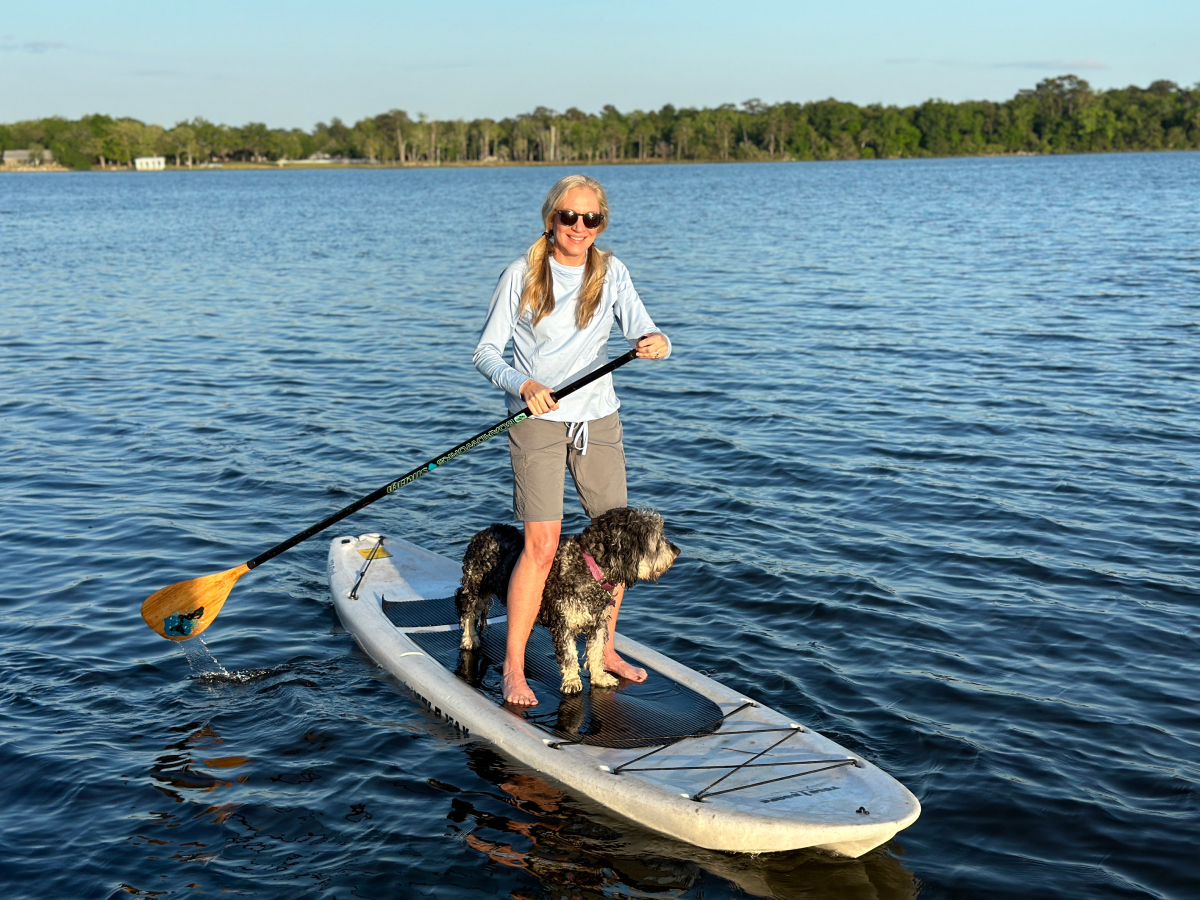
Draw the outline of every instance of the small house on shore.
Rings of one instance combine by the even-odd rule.
[[[136,171],[161,171],[165,169],[166,162],[166,158],[162,156],[154,156],[150,157],[135,157],[134,164]]]
[[[52,164],[54,160],[53,152],[48,149],[41,150],[40,155],[30,150],[3,150],[3,165],[8,166],[35,166],[41,164]]]

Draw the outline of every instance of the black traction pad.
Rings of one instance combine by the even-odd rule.
[[[458,619],[453,596],[423,600],[393,602],[387,600],[385,595],[382,601],[382,608],[385,615],[396,627],[404,629],[445,625],[458,625]],[[505,611],[494,599],[488,613],[488,617],[502,615]]]
[[[564,698],[559,689],[561,677],[548,630],[536,625],[526,648],[526,677],[540,704],[529,709],[506,707],[565,741],[601,747],[632,748],[657,746],[678,738],[715,731],[723,714],[716,703],[637,660],[628,660],[647,669],[650,677],[642,685],[623,680],[618,688],[590,690],[586,669],[581,669],[584,693]],[[494,622],[483,630],[483,646],[477,651],[459,651],[461,631],[411,632],[407,635],[435,660],[502,705],[500,677],[506,642],[506,622]],[[458,624],[452,597],[444,599],[383,604],[385,615],[400,628]],[[504,611],[494,603],[490,615]]]

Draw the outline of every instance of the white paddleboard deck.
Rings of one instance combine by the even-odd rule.
[[[823,736],[673,660],[619,634],[615,643],[620,654],[650,671],[648,683],[592,692],[569,699],[558,694],[557,667],[544,629],[536,628],[527,653],[527,674],[540,703],[524,713],[500,705],[498,664],[503,655],[504,609],[494,603],[481,652],[459,655],[459,633],[452,598],[461,576],[461,564],[396,538],[368,534],[334,538],[328,558],[329,585],[340,619],[365,651],[443,716],[469,735],[483,739],[515,758],[642,827],[703,848],[735,852],[774,852],[814,846],[854,858],[885,842],[917,819],[921,806],[912,793],[880,769]]]

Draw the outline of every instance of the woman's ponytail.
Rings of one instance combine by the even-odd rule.
[[[518,312],[518,318],[527,308],[531,311],[535,325],[555,309],[552,274],[550,264],[553,244],[551,238],[551,232],[547,231],[532,244],[526,254],[527,267]]]

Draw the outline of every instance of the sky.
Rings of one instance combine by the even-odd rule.
[[[1003,100],[1047,77],[1074,73],[1100,89],[1167,79],[1188,87],[1200,82],[1200,1],[1186,0],[1007,0],[914,0],[686,2],[624,2],[505,3],[458,0],[325,2],[233,0],[148,2],[60,0],[6,4],[0,15],[0,122],[98,112],[167,125],[198,116],[235,126],[253,121],[308,130],[337,116],[348,123],[395,108],[440,119],[513,116],[540,106],[596,112],[609,103],[622,110],[717,105],[722,103],[804,101],[833,97],[857,103],[914,104],[930,98]]]

